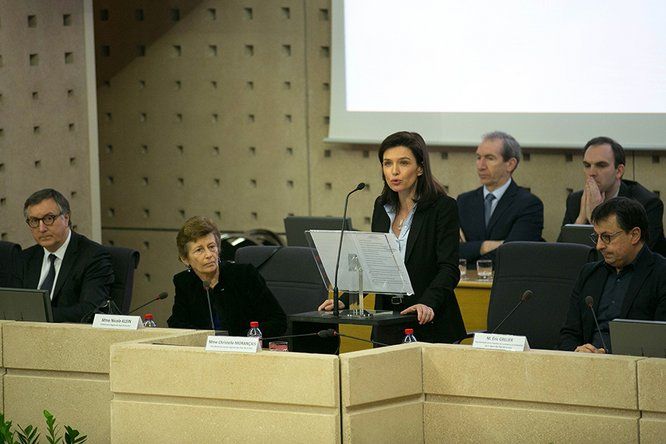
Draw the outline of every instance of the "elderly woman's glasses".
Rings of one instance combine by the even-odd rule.
[[[48,214],[41,218],[30,217],[26,219],[26,223],[32,228],[38,228],[41,221],[47,226],[52,226],[56,220],[62,213],[56,215]]]
[[[602,242],[607,245],[611,243],[612,239],[619,234],[623,232],[622,230],[621,230],[614,233],[604,233],[600,234],[600,235],[595,232],[595,233],[590,234],[590,238],[595,245],[597,244],[599,238]]]

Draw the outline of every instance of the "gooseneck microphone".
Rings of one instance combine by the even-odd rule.
[[[208,304],[210,319],[211,330],[215,330],[214,319],[213,320],[212,308],[209,290],[210,290],[210,281],[204,280],[202,282],[206,295]]]
[[[329,333],[329,330],[321,330],[317,332],[307,333],[301,334],[287,335],[272,337],[263,338],[264,341],[275,340],[286,339],[304,337],[318,336],[321,338],[329,338],[334,336]],[[331,331],[335,330],[330,329]]]
[[[80,323],[86,323],[97,313],[104,313],[101,311],[103,308],[107,308],[107,312],[105,314],[111,315],[112,314],[121,314],[120,310],[110,296],[108,298],[96,306],[95,308],[88,312],[81,318]]]
[[[318,332],[317,335],[323,338],[340,337],[344,337],[376,345],[383,346],[388,346],[388,344],[383,343],[376,341],[339,333],[339,332],[333,329],[323,330]]]
[[[131,314],[146,306],[151,304],[158,300],[162,300],[167,298],[169,293],[165,292],[161,292],[159,295],[149,301],[130,311],[128,314]]]
[[[339,316],[339,306],[338,308],[339,301],[338,278],[338,273],[340,260],[341,250],[345,228],[346,222],[346,217],[348,205],[349,197],[354,193],[365,188],[366,184],[364,183],[359,183],[356,188],[349,192],[346,197],[345,201],[342,224],[340,236],[339,245],[336,261],[334,282],[333,295],[333,312],[334,316]]]
[[[594,303],[594,301],[593,297],[589,295],[585,297],[585,302],[587,306],[590,310],[592,314],[596,328],[597,332],[598,333],[602,343],[605,352],[609,353],[610,351],[607,347],[600,329],[596,315],[593,307]]]
[[[492,330],[491,334],[493,334],[497,332],[497,331],[506,320],[510,318],[515,311],[519,308],[519,306],[528,300],[534,295],[532,291],[530,290],[526,290],[521,296],[520,300],[514,307],[496,327]]]

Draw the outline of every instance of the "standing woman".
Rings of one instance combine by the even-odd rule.
[[[418,341],[433,342],[452,342],[464,337],[466,332],[454,291],[459,279],[458,259],[459,229],[457,206],[455,200],[447,196],[442,186],[433,177],[430,167],[427,147],[422,137],[415,132],[398,132],[388,136],[381,144],[378,155],[383,172],[384,189],[375,202],[372,220],[372,231],[389,233],[405,263],[415,294],[404,298],[401,302],[393,303],[390,295],[377,295],[375,309],[399,311],[403,314],[416,313],[418,322],[414,333]],[[376,328],[373,333],[375,340],[390,344],[402,342],[403,333],[394,327]],[[327,301],[319,307],[324,310],[332,310],[332,301]]]
[[[287,325],[285,313],[267,286],[263,279],[252,265],[228,262],[219,260],[220,242],[220,232],[212,221],[205,217],[196,216],[187,220],[178,232],[176,240],[179,258],[188,268],[173,277],[175,289],[174,304],[171,317],[166,322],[172,328],[212,329],[211,320],[204,282],[209,288],[214,328],[228,331],[231,336],[244,336],[250,327],[250,321],[258,321],[264,337],[280,336],[285,332]]]

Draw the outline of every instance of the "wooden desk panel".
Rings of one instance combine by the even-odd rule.
[[[487,315],[491,289],[492,285],[492,281],[478,279],[475,271],[468,271],[465,279],[460,281],[455,291],[456,296],[463,318],[467,331],[483,330],[487,330]]]

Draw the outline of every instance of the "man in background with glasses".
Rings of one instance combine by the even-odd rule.
[[[615,318],[666,321],[666,259],[648,248],[648,218],[642,205],[635,200],[624,197],[617,197],[599,204],[590,215],[595,232],[590,236],[603,257],[602,261],[586,264],[582,269],[571,296],[570,305],[566,321],[561,330],[560,349],[580,352],[607,353],[610,348],[609,322]],[[595,311],[599,326],[597,331],[591,310]]]
[[[111,286],[114,280],[110,256],[100,244],[72,231],[71,226],[69,201],[55,189],[43,189],[32,194],[24,203],[24,214],[26,221],[37,244],[23,251],[23,287],[48,290],[51,298],[55,322],[81,322],[82,318],[108,299]]]

